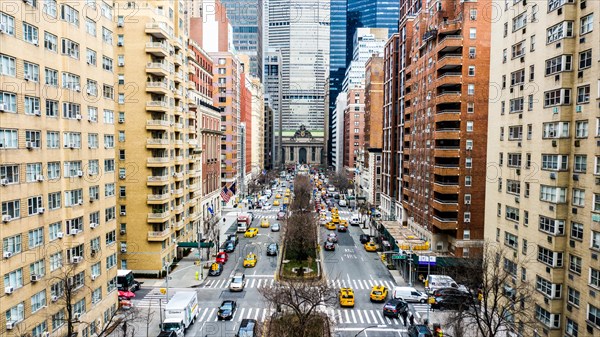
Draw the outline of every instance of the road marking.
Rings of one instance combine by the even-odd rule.
[[[264,322],[266,318],[266,314],[268,309],[264,308],[262,313],[261,320],[262,321]]]
[[[353,309],[351,312],[352,318],[354,323],[357,323],[356,316],[355,317],[355,312]]]
[[[249,285],[250,289],[251,288],[253,287],[256,280],[257,279],[251,279]]]
[[[258,319],[259,311],[261,309],[257,308],[256,310],[253,318],[256,320]]]
[[[362,324],[364,323],[361,312],[359,311],[361,310],[357,310],[357,314],[360,322]]]
[[[385,324],[386,323],[384,318],[381,312],[377,311],[377,315],[382,323],[383,324]]]
[[[208,312],[208,308],[206,308],[203,310],[203,314],[198,318],[198,321],[203,321],[204,317]]]
[[[364,316],[367,323],[367,324],[371,324],[371,321],[369,317],[368,312],[367,310],[364,310]]]
[[[346,323],[351,323],[350,320],[349,316],[348,311],[345,310],[344,312],[346,320]]]
[[[274,283],[274,279],[271,279],[270,283],[270,287],[273,287]]]
[[[247,308],[242,308],[241,312],[239,316],[240,318],[242,317],[246,317],[246,315],[244,313],[246,309]]]
[[[212,308],[212,309],[207,317],[207,321],[210,320],[210,317],[213,316],[213,313],[215,313],[216,309],[217,308]],[[214,317],[215,319],[216,317],[216,315],[214,315]]]
[[[256,288],[260,288],[261,287],[262,279],[259,279],[258,282],[257,286],[256,287]]]

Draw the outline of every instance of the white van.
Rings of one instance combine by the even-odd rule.
[[[413,287],[395,287],[393,292],[393,296],[395,299],[399,299],[403,300],[407,302],[413,302],[426,303],[428,298],[427,294],[421,292],[417,290]]]
[[[426,291],[430,292],[430,293],[438,289],[445,288],[455,288],[461,290],[468,290],[462,285],[458,285],[450,276],[444,275],[428,275],[427,279],[427,284]]]
[[[359,215],[357,214],[353,214],[351,218],[349,222],[350,222],[350,225],[357,226],[361,224],[361,220]]]

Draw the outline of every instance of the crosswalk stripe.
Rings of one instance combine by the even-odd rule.
[[[341,310],[337,310],[337,319],[338,323],[343,323],[343,319]]]
[[[361,310],[357,310],[357,314],[359,318],[360,323],[362,324],[364,323],[362,313],[361,315]]]
[[[344,312],[346,320],[346,323],[350,323],[349,318],[348,311],[345,310]]]
[[[274,283],[274,279],[271,279],[270,283],[270,287],[273,287]]]
[[[253,317],[256,321],[258,318],[260,309],[258,307],[255,311],[254,317]]]
[[[259,279],[258,281],[257,288],[260,288],[262,280],[263,279]]]
[[[353,323],[356,323],[357,322],[355,314],[355,313],[354,309],[352,312],[351,310],[352,320],[353,318]]]
[[[266,314],[268,310],[269,309],[263,309],[262,315],[261,317],[261,321],[264,322],[265,322],[266,318]]]
[[[383,325],[384,323],[385,325],[385,321],[381,312],[377,312],[377,316]]]
[[[367,324],[371,324],[371,321],[369,317],[368,312],[367,310],[363,310],[364,312],[364,316],[367,323]]]
[[[241,319],[241,317],[246,317],[246,315],[244,313],[246,309],[247,308],[242,308],[241,311],[240,316],[239,314],[238,319]]]
[[[249,287],[253,288],[251,287],[253,287],[256,280],[257,279],[251,279],[249,285]]]
[[[207,321],[209,320],[211,316],[215,317],[216,319],[216,315],[212,315],[215,313],[216,309],[217,308],[212,308],[210,311],[210,312],[207,317]]]
[[[198,321],[203,321],[203,320],[205,316],[208,312],[208,308],[205,308],[203,311],[202,315],[199,317]]]

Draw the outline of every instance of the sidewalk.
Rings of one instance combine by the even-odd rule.
[[[169,274],[169,288],[192,288],[200,286],[208,276],[208,269],[202,269],[202,265],[198,266],[194,263],[198,260],[198,249],[193,248],[188,256],[182,258],[172,270]],[[232,227],[237,220],[237,213],[245,209],[228,207],[223,209],[223,217],[225,221],[219,221],[220,232],[219,240],[219,244],[224,243],[227,235],[235,232],[235,227]],[[143,283],[143,288],[166,287],[165,277],[160,279],[136,279]],[[210,248],[211,254],[210,259],[214,260],[215,248]],[[202,261],[203,266],[212,260],[207,261]],[[196,271],[198,274],[198,281],[196,278]]]

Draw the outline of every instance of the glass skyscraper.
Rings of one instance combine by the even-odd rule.
[[[337,96],[341,91],[346,69],[352,59],[353,43],[353,38],[357,28],[365,27],[370,28],[387,28],[390,36],[398,31],[399,5],[401,3],[397,0],[331,0],[330,29],[330,61],[329,84],[329,103],[328,112],[331,120],[333,111],[335,108]],[[331,140],[331,136],[327,145],[327,153],[331,153],[332,149]],[[328,164],[331,165],[331,157],[328,155]],[[333,131],[330,124],[329,129],[329,136]]]
[[[258,12],[259,0],[220,0],[227,10],[227,18],[229,19],[233,29],[233,43],[238,53],[245,54],[250,56],[250,75],[257,77],[259,74],[258,66],[259,66],[257,51],[258,45]]]

